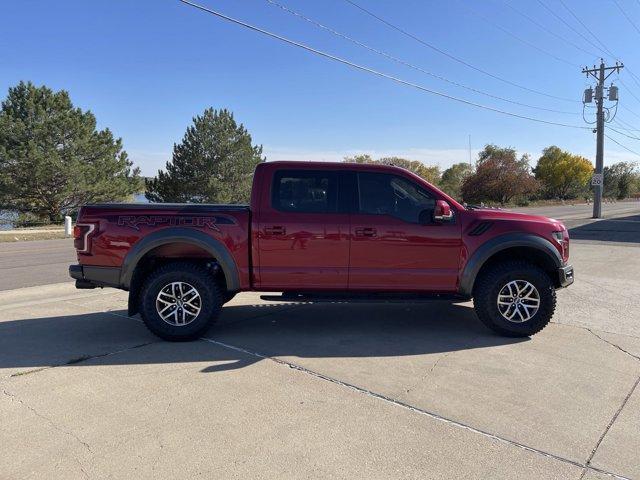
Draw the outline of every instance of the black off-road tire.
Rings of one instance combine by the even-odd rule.
[[[473,297],[475,311],[479,319],[489,328],[501,335],[512,337],[525,337],[533,335],[542,330],[550,321],[554,313],[556,302],[556,293],[552,280],[544,270],[535,265],[525,261],[506,261],[490,267],[476,280]],[[524,280],[536,287],[540,297],[540,302],[538,310],[529,320],[521,323],[512,322],[503,317],[498,308],[497,302],[499,291],[511,280]]]
[[[189,341],[197,339],[206,333],[219,316],[223,303],[223,293],[214,276],[203,266],[195,263],[185,262],[171,262],[160,267],[148,275],[144,282],[140,297],[140,311],[142,319],[149,330],[160,338],[169,341]],[[185,282],[195,288],[200,296],[200,312],[189,324],[176,326],[164,321],[156,308],[156,299],[160,291],[171,282]]]

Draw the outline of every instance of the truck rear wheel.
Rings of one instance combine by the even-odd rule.
[[[173,262],[165,265],[152,272],[147,278],[142,289],[140,300],[140,310],[143,321],[149,330],[156,335],[168,341],[185,341],[194,340],[200,337],[208,330],[218,317],[223,303],[222,291],[213,277],[206,268],[195,263],[183,262]]]
[[[501,335],[515,337],[523,337],[532,335],[542,330],[550,321],[554,313],[556,302],[555,288],[551,279],[545,271],[533,264],[522,261],[509,261],[492,266],[478,278],[474,290],[474,305],[478,318],[488,327]]]

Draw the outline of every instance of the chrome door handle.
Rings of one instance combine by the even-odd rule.
[[[374,237],[378,234],[375,228],[367,227],[363,228],[356,228],[355,231],[356,236],[363,237]]]
[[[265,227],[264,232],[268,235],[285,235],[286,233],[286,228],[283,226],[273,226],[269,227]]]

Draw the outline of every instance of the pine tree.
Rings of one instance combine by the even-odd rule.
[[[209,108],[193,119],[193,125],[189,126],[180,144],[174,144],[172,160],[166,163],[166,171],[159,170],[157,177],[147,180],[146,198],[153,202],[231,203],[245,203],[249,201],[253,173],[256,165],[265,160],[262,156],[262,146],[253,146],[251,136],[242,124],[237,124],[231,112],[225,109],[217,110]]]
[[[74,212],[80,205],[87,203],[124,200],[143,188],[138,169],[133,169],[120,139],[115,139],[109,129],[96,131],[96,119],[92,113],[74,107],[66,91],[55,92],[45,86],[37,87],[30,82],[22,82],[10,89],[0,111],[0,207],[53,222],[59,221],[63,215]]]

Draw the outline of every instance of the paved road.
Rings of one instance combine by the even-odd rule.
[[[512,209],[515,211],[547,216],[562,220],[568,220],[587,219],[591,217],[593,206],[590,204],[579,204],[575,205],[567,204],[569,205],[557,206],[533,207],[527,207]],[[640,201],[624,201],[626,202],[608,203],[603,204],[603,216],[606,218],[611,218],[640,213]]]
[[[42,285],[66,281],[70,281],[67,271],[68,265],[77,262],[71,239],[6,243],[0,243],[0,291],[23,287]],[[620,231],[616,238],[621,242],[632,241],[640,235],[640,202],[622,202],[614,204],[604,204],[604,213],[606,217],[624,217],[614,223],[606,222],[584,226],[591,213],[591,205],[522,208],[514,210],[549,216],[566,221],[569,228],[579,226],[580,228],[572,231],[572,236],[577,239],[600,240],[603,236],[601,231]],[[626,214],[634,223],[623,221]]]
[[[0,291],[30,286],[34,286],[62,282],[70,280],[68,273],[68,266],[77,261],[72,239],[61,239],[59,240],[50,240],[0,243]]]

